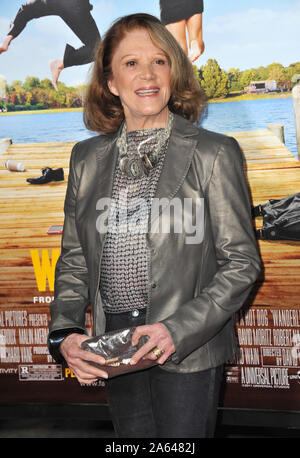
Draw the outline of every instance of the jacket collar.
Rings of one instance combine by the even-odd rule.
[[[160,199],[164,198],[164,205],[161,206],[160,213],[168,204],[168,200],[172,199],[180,188],[184,180],[191,163],[197,141],[195,137],[199,134],[199,129],[195,127],[192,123],[175,114],[174,122],[162,170],[154,197]],[[111,197],[112,191],[114,172],[119,154],[116,142],[121,130],[122,125],[117,132],[106,136],[104,143],[102,137],[101,146],[97,151],[98,175],[98,198],[105,197]]]

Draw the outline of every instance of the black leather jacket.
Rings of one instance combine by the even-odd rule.
[[[149,269],[149,292],[150,302],[147,312],[146,323],[163,322],[171,334],[176,350],[171,360],[163,365],[164,369],[175,372],[190,372],[202,370],[222,364],[236,351],[236,341],[232,316],[244,303],[260,271],[260,261],[252,223],[248,190],[243,167],[243,155],[235,139],[199,128],[179,116],[175,116],[174,125],[155,197],[162,198],[167,202],[175,197],[182,201],[186,198],[204,198],[203,239],[201,243],[186,243],[186,232],[177,233],[147,232],[147,242],[151,258]],[[76,144],[71,153],[69,179],[65,202],[65,218],[61,252],[56,266],[55,297],[51,307],[50,334],[69,332],[72,327],[84,333],[86,307],[92,303],[92,308],[95,336],[105,332],[105,317],[102,307],[99,286],[101,257],[105,234],[95,230],[99,213],[96,208],[98,199],[111,196],[114,171],[118,155],[116,144],[119,132],[110,135],[93,137]],[[163,217],[161,212],[158,219]]]

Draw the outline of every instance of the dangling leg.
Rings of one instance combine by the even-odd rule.
[[[190,17],[187,21],[187,27],[189,39],[190,51],[190,60],[193,62],[199,58],[204,51],[205,45],[203,40],[202,19],[202,13],[200,14],[196,14]]]
[[[53,14],[47,5],[39,0],[29,0],[29,1],[21,5],[15,17],[11,23],[9,30],[6,36],[3,41],[0,45],[0,54],[7,51],[12,40],[18,36],[24,29],[29,21],[33,19]]]
[[[7,51],[10,44],[10,43],[14,37],[11,35],[7,35],[4,39],[0,45],[0,54]]]
[[[84,44],[82,47],[76,49],[67,43],[63,59],[58,59],[50,63],[53,84],[57,89],[57,83],[59,75],[63,68],[65,68],[77,65],[83,65],[92,62],[94,59],[94,50],[97,43],[101,38],[98,28],[90,12],[92,6],[85,0],[73,0],[72,8],[69,7],[65,9],[61,16],[64,21]]]
[[[174,36],[181,45],[188,56],[188,47],[186,43],[187,40],[186,33],[188,34],[191,61],[193,62],[204,52],[204,45],[202,33],[202,26],[203,0],[160,0],[160,14],[162,23],[165,24],[168,29]],[[184,24],[185,28],[183,31],[183,25]],[[180,31],[178,29],[180,24]]]
[[[52,79],[52,83],[55,89],[58,90],[58,88],[57,84],[61,71],[65,68],[64,66],[63,59],[57,59],[51,62],[50,63],[50,68]]]
[[[0,53],[7,51],[11,41],[21,33],[30,20],[51,15],[55,15],[61,17],[64,21],[85,45],[80,48],[76,49],[69,45],[66,46],[64,57],[53,61],[50,65],[53,85],[57,90],[57,82],[62,69],[70,66],[85,64],[93,61],[93,54],[96,42],[101,38],[98,29],[94,20],[90,13],[92,6],[88,0],[29,0],[21,6],[10,26],[9,32],[3,41],[0,46]]]
[[[188,53],[188,49],[186,37],[186,22],[185,20],[181,20],[179,21],[174,23],[170,23],[166,25],[166,27],[170,32],[173,35],[184,50],[187,55]]]

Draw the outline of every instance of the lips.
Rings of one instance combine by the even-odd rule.
[[[155,87],[152,87],[148,88],[141,88],[135,91],[136,94],[140,96],[151,96],[155,95],[159,92],[159,88]]]

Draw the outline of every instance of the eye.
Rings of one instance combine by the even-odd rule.
[[[128,67],[132,67],[137,63],[133,60],[129,60],[131,61],[126,62],[126,66]]]
[[[164,65],[166,62],[167,61],[162,58],[158,58],[160,59],[156,59],[155,62],[156,63],[159,65]]]

